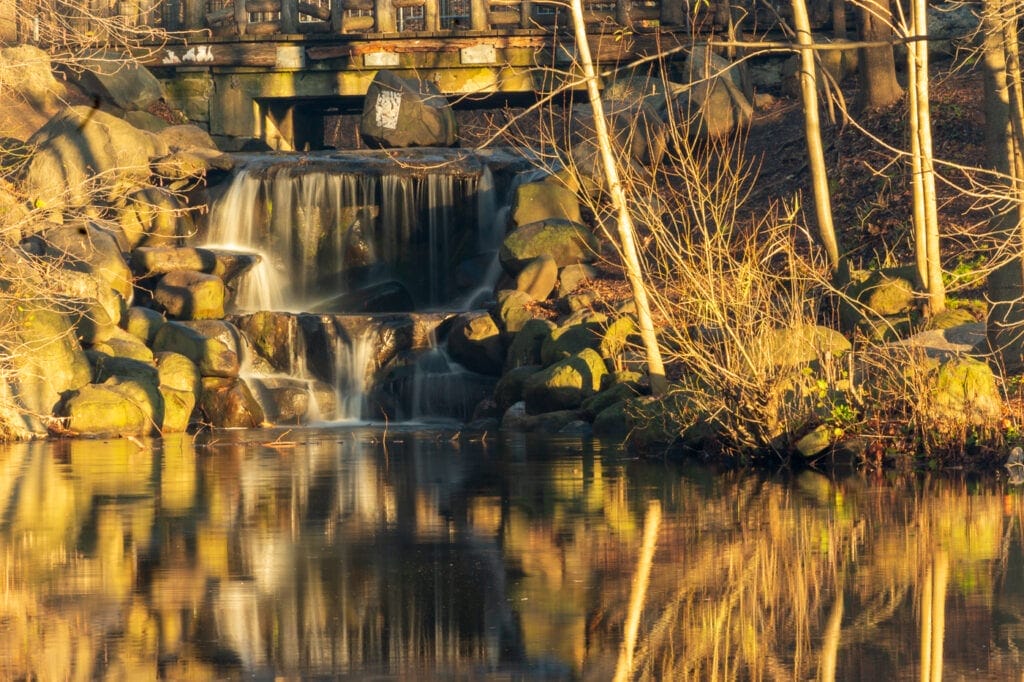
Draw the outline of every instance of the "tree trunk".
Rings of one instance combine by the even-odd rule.
[[[819,118],[815,59],[806,5],[804,0],[792,0],[793,18],[797,44],[806,48],[800,50],[801,64],[800,82],[805,120],[805,134],[808,150],[808,158],[814,195],[819,237],[827,253],[831,270],[835,273],[839,267],[839,249],[833,223],[827,174],[821,138],[821,130]]]
[[[1011,93],[1019,87],[1008,81],[1006,36],[1016,34],[1016,20],[1013,11],[1013,0],[986,0],[983,5],[982,18],[983,48],[983,69],[985,92],[985,134],[986,162],[988,167],[1005,178],[1004,203],[994,207],[989,223],[989,233],[999,241],[1010,244],[1011,258],[990,274],[987,281],[987,293],[991,302],[987,319],[987,339],[1006,371],[1015,372],[1024,368],[1024,262],[1021,246],[1020,153],[1015,140],[1014,121],[1021,122],[1020,102],[1016,103],[1018,110],[1011,106]]]
[[[928,55],[928,45],[926,40],[908,43],[908,70],[910,82],[910,122],[912,149],[914,216],[918,273],[928,295],[928,315],[935,315],[945,310],[945,286],[942,278],[940,244],[930,119]],[[926,0],[913,0],[911,11],[911,33],[915,36],[927,36],[926,13]]]
[[[857,107],[862,110],[872,110],[886,108],[901,100],[903,92],[896,78],[895,61],[892,46],[880,47],[860,48],[858,64],[860,80],[860,93]],[[888,0],[878,0],[858,4],[858,13],[860,20],[860,41],[890,41],[893,37],[891,7]]]
[[[598,86],[597,78],[589,47],[581,0],[572,0],[570,7],[573,21],[577,51],[586,82],[588,96],[593,112],[595,132],[610,197],[618,218],[619,244],[637,310],[638,324],[646,355],[651,392],[655,396],[664,394],[668,385],[652,319],[648,298],[635,241],[635,231],[618,171]]]

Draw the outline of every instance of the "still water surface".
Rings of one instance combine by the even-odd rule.
[[[515,438],[480,441],[446,431],[348,428],[223,433],[149,441],[75,441],[8,445],[0,449],[0,590],[0,678],[53,679],[612,679],[647,523],[661,510],[633,665],[633,679],[1020,679],[1024,641],[1023,505],[1021,491],[998,477],[977,481],[928,479],[898,484],[861,475],[715,473],[693,465],[640,461],[586,441]]]

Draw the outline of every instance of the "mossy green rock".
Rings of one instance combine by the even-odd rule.
[[[509,344],[505,366],[507,370],[529,365],[539,365],[541,361],[541,351],[544,340],[551,335],[556,326],[552,322],[542,319],[531,319],[525,323]]]
[[[155,386],[159,385],[159,378],[157,369],[151,361],[146,361],[125,357],[112,356],[92,350],[87,352],[93,357],[94,375],[94,383],[102,383],[113,376],[123,379],[129,379]]]
[[[843,302],[840,307],[840,315],[843,330],[852,330],[864,322],[875,318],[908,314],[913,309],[916,296],[913,285],[914,275],[910,269],[897,269],[874,271],[865,276],[861,273],[854,273],[855,280],[846,287],[845,295],[857,303],[856,307],[848,302]],[[858,277],[863,277],[862,281],[856,281]]]
[[[531,299],[546,300],[552,293],[558,281],[559,273],[559,268],[554,258],[548,255],[542,255],[527,264],[516,278],[516,289],[529,295]]]
[[[196,363],[202,376],[207,377],[234,377],[238,375],[240,364],[236,345],[229,346],[219,328],[212,326],[208,328],[191,326],[181,322],[168,322],[159,329],[153,343],[153,349],[155,353],[170,351],[183,355]]]
[[[996,377],[987,363],[971,358],[958,358],[947,361],[940,366],[935,379],[934,391],[932,395],[933,419],[948,426],[983,425],[993,425],[1002,413],[1002,401]]]
[[[607,325],[602,334],[598,351],[604,358],[614,359],[620,357],[625,349],[629,344],[632,337],[638,335],[639,330],[633,318],[628,316],[624,316],[616,319]]]
[[[0,341],[14,372],[14,388],[19,404],[31,413],[44,416],[51,414],[65,392],[81,388],[92,381],[92,369],[85,353],[72,331],[71,323],[64,315],[50,310],[19,307],[11,312],[16,318],[16,338]]]
[[[543,340],[541,350],[541,364],[546,366],[565,358],[575,355],[586,349],[598,349],[601,345],[604,328],[604,324],[600,322],[579,322],[579,323],[563,325],[553,330],[550,335]]]
[[[151,344],[158,330],[166,321],[163,315],[157,311],[149,308],[135,306],[130,308],[122,319],[123,326],[129,333],[147,344]]]
[[[112,378],[101,384],[91,384],[81,388],[65,402],[62,412],[67,419],[66,427],[69,432],[82,436],[103,437],[120,437],[132,435],[147,435],[154,432],[163,419],[164,406],[162,397],[153,385],[129,379]]]
[[[524,414],[509,418],[502,421],[502,429],[519,432],[552,434],[561,432],[568,427],[584,420],[584,413],[580,410],[560,410],[534,415]]]
[[[638,385],[630,383],[616,383],[595,395],[590,397],[583,401],[582,408],[590,414],[596,416],[608,408],[618,403],[622,403],[641,394],[641,390]]]
[[[598,248],[597,238],[584,226],[571,221],[552,219],[521,226],[507,235],[499,251],[499,258],[505,271],[514,276],[519,274],[522,269],[535,258],[546,255],[552,257],[559,268],[578,263],[586,263],[595,260]]]
[[[523,392],[527,413],[536,414],[553,411],[578,408],[586,398],[601,390],[604,379],[608,374],[604,361],[595,350],[587,348],[577,354],[560,361],[543,370],[528,377],[524,383]]]
[[[513,333],[519,332],[527,322],[533,319],[533,315],[527,307],[534,300],[528,293],[517,290],[506,289],[498,292],[495,316],[499,324],[506,332]]]
[[[155,354],[155,358],[160,387],[192,393],[196,398],[201,394],[202,380],[198,366],[186,356],[173,352],[166,351]]]
[[[624,439],[630,432],[633,426],[631,418],[627,412],[627,401],[618,401],[606,406],[595,415],[593,422],[593,432],[596,437],[611,439]]]
[[[794,367],[830,356],[838,357],[852,350],[852,344],[844,335],[828,327],[808,324],[801,324],[796,326],[771,330],[763,335],[759,344],[759,357],[770,367]]]
[[[559,219],[581,224],[582,220],[578,199],[575,194],[566,187],[555,182],[539,181],[519,185],[516,189],[512,203],[510,221],[513,226],[518,227],[551,219]]]
[[[184,391],[160,385],[159,390],[164,402],[164,415],[161,430],[162,434],[186,432],[196,405],[196,395],[190,391]]]
[[[528,378],[542,369],[539,365],[524,365],[512,369],[506,372],[498,382],[494,390],[494,400],[498,409],[502,414],[515,403],[523,400],[523,392],[525,383]]]
[[[154,300],[161,305],[169,317],[181,320],[196,320],[219,319],[224,316],[227,291],[223,281],[215,275],[186,270],[175,270],[163,276],[157,285],[154,294]]]

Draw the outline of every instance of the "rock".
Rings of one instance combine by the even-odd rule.
[[[679,120],[686,121],[687,131],[690,136],[703,139],[720,139],[729,134],[738,126],[746,126],[752,115],[753,109],[740,74],[740,67],[713,52],[709,47],[692,51],[687,67],[692,85],[689,89],[676,95],[675,104],[679,111]]]
[[[821,325],[801,324],[794,327],[771,330],[763,335],[756,345],[759,350],[757,356],[769,366],[789,368],[795,367],[829,357],[839,357],[852,350],[852,343],[839,332]]]
[[[132,380],[156,387],[159,383],[159,378],[157,370],[152,361],[147,362],[139,359],[113,356],[93,351],[86,351],[93,358],[94,376],[94,383],[100,384],[113,377],[124,380]]]
[[[207,151],[220,152],[213,138],[202,128],[193,124],[182,124],[164,127],[157,135],[170,152],[189,151]]]
[[[163,315],[154,309],[134,306],[128,309],[122,320],[122,324],[129,333],[147,344],[152,344],[158,329],[167,322]]]
[[[599,438],[616,439],[624,439],[632,430],[633,424],[628,412],[626,401],[618,401],[607,406],[595,415],[592,427],[594,436]]]
[[[163,400],[156,388],[131,380],[120,380],[113,378],[102,384],[92,384],[84,386],[74,393],[63,405],[61,412],[66,418],[66,430],[76,435],[96,437],[120,437],[136,435],[148,435],[154,431],[157,424],[163,422]]]
[[[500,375],[503,364],[505,351],[498,326],[489,313],[477,311],[461,314],[455,319],[447,339],[449,353],[455,361],[472,371],[495,376]]]
[[[145,111],[134,110],[125,112],[124,119],[135,128],[157,134],[170,125],[165,120]]]
[[[158,374],[158,383],[160,387],[190,393],[196,398],[200,397],[202,386],[202,379],[199,368],[192,360],[181,354],[168,351],[164,351],[155,354],[154,358]]]
[[[593,266],[582,263],[568,265],[562,268],[559,273],[559,279],[558,296],[564,297],[573,292],[582,284],[587,281],[597,279],[598,274],[596,270]]]
[[[516,187],[510,211],[510,224],[514,227],[521,227],[528,224],[552,220],[558,220],[581,224],[582,220],[579,203],[576,195],[561,184],[545,181],[538,181],[522,184]]]
[[[620,161],[635,164],[635,168],[653,168],[660,164],[667,147],[667,127],[658,107],[649,102],[647,98],[633,98],[616,99],[605,93],[602,97],[603,105],[613,146]],[[573,111],[573,129],[576,134],[570,154],[578,169],[599,186],[604,175],[596,142],[595,129],[592,109],[588,106],[576,106]]]
[[[201,273],[212,273],[216,267],[216,256],[213,250],[203,248],[189,247],[154,246],[141,246],[133,249],[130,260],[130,266],[133,273],[139,277],[149,277],[166,274],[175,271],[189,271]]]
[[[204,178],[211,170],[226,172],[231,170],[234,164],[233,159],[228,155],[218,151],[191,150],[193,151],[176,151],[154,160],[152,166],[154,174],[167,181],[180,183],[172,186],[186,186],[182,181],[198,178]]]
[[[581,406],[587,413],[595,417],[609,407],[640,395],[642,391],[639,386],[633,383],[617,383],[604,390],[584,400]]]
[[[206,422],[216,428],[256,428],[263,425],[265,419],[263,410],[244,379],[236,378],[204,377],[202,384],[202,392],[199,402],[199,408]]]
[[[576,429],[573,435],[580,435],[580,429],[576,426],[582,422],[589,428],[589,424],[581,419],[581,412],[577,410],[559,410],[535,415],[506,412],[501,425],[502,429],[527,433],[542,433],[546,434],[559,433],[571,427]]]
[[[119,294],[124,300],[130,302],[133,295],[133,282],[131,273],[117,240],[111,233],[89,221],[81,220],[65,224],[50,226],[38,233],[23,240],[23,248],[40,256],[56,262],[64,269],[93,275]]]
[[[35,206],[57,211],[66,207],[86,208],[99,199],[113,203],[147,183],[150,173],[149,161],[165,152],[163,146],[153,134],[136,129],[123,120],[92,107],[77,106],[64,109],[38,130],[27,142],[35,148],[22,178],[25,191]]]
[[[843,299],[840,305],[840,316],[842,329],[851,331],[863,324],[873,325],[879,317],[885,316],[904,315],[912,311],[916,297],[913,285],[914,276],[912,270],[907,268],[874,271],[869,273],[854,273],[854,280],[844,288],[846,296],[856,302],[856,306]]]
[[[198,322],[168,322],[160,328],[153,341],[153,351],[158,354],[167,351],[179,353],[198,365],[200,373],[203,377],[237,377],[240,367],[237,329],[225,322],[209,321],[209,325]]]
[[[811,458],[822,453],[832,445],[834,433],[834,429],[826,424],[822,424],[813,429],[799,439],[794,445],[794,449],[806,458]]]
[[[77,63],[80,69],[68,70],[68,77],[88,94],[99,97],[114,104],[125,111],[144,110],[161,100],[165,95],[158,79],[146,68],[132,61],[126,61],[122,55],[112,52],[85,58]]]
[[[503,242],[499,252],[499,258],[505,271],[514,276],[519,274],[528,263],[538,257],[546,255],[552,257],[559,268],[578,263],[592,262],[596,257],[598,246],[597,238],[583,225],[561,220],[548,220],[522,226],[508,234]]]
[[[164,403],[164,414],[161,429],[162,434],[185,432],[191,422],[197,400],[195,395],[189,391],[183,391],[160,385],[159,391]]]
[[[494,315],[502,329],[508,333],[515,333],[521,330],[528,321],[534,318],[527,306],[535,300],[526,293],[522,291],[505,289],[498,292],[496,309]]]
[[[543,301],[547,299],[553,291],[558,280],[559,272],[558,266],[554,258],[548,255],[542,255],[529,262],[516,277],[516,289],[527,294],[534,299]]]
[[[227,290],[222,280],[217,276],[186,270],[177,270],[166,274],[159,281],[153,295],[155,300],[165,311],[169,317],[180,320],[196,320],[219,319],[224,316]]]
[[[360,132],[367,143],[374,146],[399,148],[425,146],[453,146],[457,140],[457,124],[450,104],[433,83],[404,79],[387,70],[379,70],[367,90],[360,125]]]
[[[514,404],[523,400],[523,390],[526,379],[542,369],[539,365],[526,365],[514,368],[504,373],[494,388],[494,400],[497,408],[502,414]]]
[[[298,319],[294,314],[271,311],[260,311],[233,318],[238,328],[248,339],[259,356],[267,360],[274,371],[291,374],[297,370],[294,354],[300,345],[307,345],[299,328]],[[327,352],[324,347],[320,352]]]
[[[524,323],[509,345],[505,363],[506,370],[511,370],[521,366],[540,365],[541,361],[541,352],[544,340],[550,336],[556,327],[551,321],[540,319],[533,319]]]
[[[552,330],[551,334],[544,339],[541,349],[541,362],[542,366],[548,366],[558,361],[577,354],[585,349],[596,349],[600,347],[604,330],[603,319],[593,321],[564,324]]]
[[[39,112],[52,113],[59,105],[65,90],[53,75],[50,57],[47,53],[37,47],[25,45],[0,48],[0,73],[3,73],[3,81],[0,85],[5,92],[5,98],[22,99]]]
[[[76,390],[90,383],[92,376],[90,364],[75,335],[71,333],[72,327],[66,316],[50,310],[35,308],[24,305],[5,312],[14,316],[16,320],[14,338],[0,339],[0,344],[13,370],[13,386],[16,399],[27,412],[42,418],[51,415],[65,392]],[[40,431],[41,427],[37,422],[33,429]]]
[[[109,336],[93,344],[91,352],[113,358],[123,358],[136,360],[148,364],[152,364],[154,360],[153,352],[139,339],[118,329],[119,334]]]
[[[264,409],[266,420],[276,424],[301,424],[306,422],[310,411],[312,395],[306,381],[287,377],[261,377],[251,379],[252,388]]]
[[[926,400],[932,420],[948,428],[955,429],[971,426],[993,426],[1002,414],[1002,401],[997,379],[987,363],[971,358],[956,358],[944,362],[940,365],[931,394],[931,400]]]
[[[580,407],[584,399],[600,391],[607,372],[603,359],[594,350],[587,348],[577,354],[559,361],[547,368],[528,377],[524,383],[523,392],[528,414],[536,414]]]
[[[139,246],[173,246],[186,236],[194,233],[195,228],[191,213],[182,203],[178,196],[163,188],[150,186],[131,191],[117,202],[117,221],[127,242],[127,248],[132,249]]]

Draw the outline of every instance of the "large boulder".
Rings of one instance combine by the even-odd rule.
[[[119,437],[135,435],[147,435],[154,432],[163,421],[163,398],[155,386],[135,379],[123,379],[114,377],[101,384],[92,384],[82,387],[64,403],[61,413],[66,419],[65,429],[74,435],[99,437]]]
[[[510,224],[516,227],[551,219],[558,219],[582,224],[580,207],[576,195],[566,187],[558,182],[543,180],[519,185],[514,192],[510,212]]]
[[[470,370],[489,375],[500,375],[504,359],[504,348],[500,328],[488,312],[477,311],[459,315],[453,323],[447,339],[449,353],[454,360]]]
[[[192,215],[177,194],[161,187],[147,186],[128,193],[116,202],[117,210],[117,221],[126,242],[127,249],[139,246],[172,246],[194,232],[195,228]]]
[[[360,131],[367,143],[376,146],[397,148],[431,146],[453,146],[457,140],[457,124],[450,104],[433,83],[424,81],[404,79],[387,70],[380,70],[368,88],[364,103],[364,108],[360,123]]]
[[[505,365],[506,370],[512,370],[518,367],[541,364],[543,344],[556,328],[555,324],[547,320],[536,318],[524,323],[520,330],[515,335],[508,347]]]
[[[639,168],[649,168],[659,165],[667,148],[668,129],[657,108],[642,98],[613,99],[606,95],[602,102],[613,147],[619,160],[625,163],[634,163]],[[575,166],[596,186],[600,186],[603,176],[599,151],[597,144],[593,112],[587,104],[574,108],[572,122],[574,137],[571,153]]]
[[[64,109],[52,118],[29,139],[27,144],[35,150],[28,163],[22,179],[25,191],[36,206],[56,210],[66,207],[84,208],[99,200],[115,203],[122,197],[145,184],[150,175],[150,159],[165,154],[166,148],[155,135],[135,128],[125,121],[93,107],[77,106]]]
[[[54,311],[21,305],[4,311],[5,317],[10,317],[15,334],[0,340],[0,347],[13,369],[13,393],[19,405],[36,418],[50,416],[64,393],[81,388],[91,381],[92,373],[88,360],[78,341],[66,316]],[[35,421],[35,428],[39,431],[41,422]]]
[[[160,305],[170,318],[184,320],[220,319],[224,316],[227,291],[223,281],[215,275],[186,270],[175,270],[161,277],[153,294],[154,300]]]
[[[749,98],[750,94],[741,76],[741,67],[714,53],[709,46],[692,52],[686,66],[691,84],[689,88],[676,95],[675,104],[690,136],[705,139],[719,139],[729,134],[735,129],[746,125],[754,112]]]
[[[547,255],[553,259],[559,268],[572,264],[592,262],[596,259],[598,244],[596,237],[584,225],[559,219],[552,219],[521,226],[508,234],[502,244],[499,254],[500,261],[506,272],[513,276],[518,275],[526,265],[538,257]]]
[[[158,354],[167,351],[178,353],[186,357],[197,365],[203,377],[236,377],[240,369],[238,330],[226,322],[214,321],[199,322],[168,322],[159,329],[153,341],[153,351]]]
[[[934,377],[934,382],[922,397],[925,403],[930,405],[931,419],[945,428],[957,430],[973,426],[993,427],[1001,416],[1003,404],[997,379],[987,363],[971,358],[955,358],[942,363]]]
[[[160,81],[145,67],[133,62],[127,61],[118,53],[106,53],[80,60],[76,65],[82,68],[67,71],[69,76],[86,93],[107,101],[126,111],[144,110],[162,99],[164,94]]]
[[[15,100],[22,99],[39,112],[52,112],[59,105],[59,101],[64,89],[53,75],[49,54],[38,48],[28,45],[0,48],[0,71],[3,75],[0,88]]]
[[[265,420],[264,411],[246,382],[238,378],[225,378],[211,377],[203,379],[203,387],[199,405],[204,418],[211,426],[219,428],[256,428],[262,426]]]
[[[523,393],[527,414],[534,414],[579,408],[585,399],[601,390],[607,371],[603,360],[597,352],[588,348],[526,378],[523,387]]]
[[[115,236],[90,221],[80,220],[72,223],[53,225],[23,240],[22,247],[27,251],[57,263],[64,269],[87,273],[96,277],[120,294],[125,301],[131,301],[133,293],[132,275]]]

